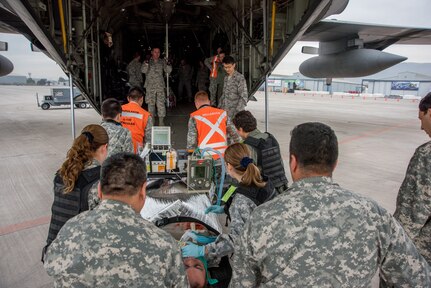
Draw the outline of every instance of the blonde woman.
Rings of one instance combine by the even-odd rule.
[[[58,232],[66,221],[84,211],[89,209],[89,189],[100,179],[100,166],[106,158],[109,138],[107,133],[103,127],[95,124],[85,126],[80,135],[74,141],[72,146],[67,153],[67,157],[61,167],[57,172],[54,179],[54,201],[52,207],[52,214],[47,241],[44,251],[56,237]]]
[[[215,239],[211,237],[207,237],[195,234],[194,240],[207,245],[201,246],[190,243],[182,248],[183,257],[204,257],[211,261],[233,253],[235,241],[241,232],[252,211],[259,205],[271,199],[275,196],[275,190],[269,179],[261,175],[260,171],[251,158],[250,152],[247,146],[241,143],[236,143],[231,145],[226,149],[224,157],[227,173],[239,182],[238,186],[234,189],[229,189],[223,198],[225,205],[218,208],[223,209],[230,219],[229,234],[220,234]],[[211,210],[209,212],[219,213],[217,211]]]

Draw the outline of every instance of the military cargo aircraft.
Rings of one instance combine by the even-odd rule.
[[[348,0],[279,0],[275,1],[263,0],[82,0],[0,0],[0,26],[2,32],[17,32],[23,34],[37,47],[60,65],[63,70],[73,78],[73,82],[85,95],[96,110],[100,111],[100,102],[109,97],[124,97],[125,89],[121,73],[125,63],[131,60],[134,53],[138,51],[145,54],[153,47],[160,47],[165,58],[175,61],[185,57],[194,64],[203,58],[215,54],[216,48],[221,47],[236,59],[239,72],[244,74],[248,83],[250,96],[264,82],[265,78],[284,57],[309,26],[331,15],[342,12],[348,4]]]
[[[160,47],[164,57],[174,62],[184,58],[196,65],[200,59],[214,55],[217,48],[221,47],[237,60],[237,68],[247,79],[250,96],[256,91],[298,40],[320,41],[319,48],[303,47],[303,53],[320,54],[306,61],[301,65],[300,70],[304,75],[316,78],[355,77],[373,74],[405,60],[405,57],[382,52],[388,46],[396,43],[413,44],[431,44],[431,29],[393,27],[322,20],[331,15],[341,13],[348,4],[347,0],[139,0],[0,0],[0,31],[20,33],[26,37],[39,49],[59,64],[88,99],[96,110],[100,111],[101,102],[108,97],[124,98],[127,90],[123,67],[131,60],[134,53],[148,54],[151,48]]]

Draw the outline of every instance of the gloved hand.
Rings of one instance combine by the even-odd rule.
[[[224,206],[216,205],[212,205],[207,208],[206,207],[205,214],[211,213],[220,214],[224,213]]]
[[[182,257],[184,258],[189,257],[193,257],[195,258],[200,257],[204,257],[205,253],[205,246],[200,246],[192,243],[190,242],[186,242],[189,243],[185,246],[181,248],[182,252]]]
[[[207,244],[211,243],[215,241],[217,237],[215,236],[205,236],[200,234],[195,231],[190,231],[192,232],[188,234],[190,237],[191,238],[197,242],[203,244]]]

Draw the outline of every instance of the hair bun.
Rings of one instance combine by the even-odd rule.
[[[253,159],[249,157],[246,156],[245,158],[244,156],[240,162],[241,167],[246,168],[247,168],[249,164],[253,163]]]

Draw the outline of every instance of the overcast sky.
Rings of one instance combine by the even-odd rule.
[[[431,10],[431,0],[411,0],[407,2],[403,1],[385,0],[350,0],[348,5],[342,14],[328,17],[332,19],[388,25],[415,27],[431,28],[431,18],[429,14]],[[21,35],[0,33],[0,41],[5,41],[9,43],[9,51],[1,52],[0,53],[10,59],[14,64],[15,68],[11,75],[23,75],[27,76],[30,72],[33,78],[45,78],[57,80],[59,76],[65,77],[65,75],[57,64],[42,53],[31,52],[29,41]],[[298,42],[275,70],[273,74],[283,74],[288,75],[298,71],[298,68],[301,62],[313,56],[311,55],[305,55],[300,52],[303,45],[318,47],[317,43],[311,42]],[[412,45],[393,45],[384,51],[408,57],[408,62],[431,63],[431,45],[416,46]]]

